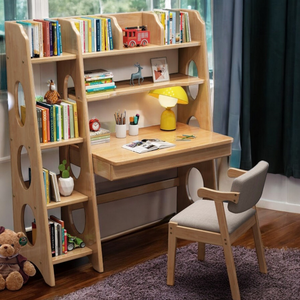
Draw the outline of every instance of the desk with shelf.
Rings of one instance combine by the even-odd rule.
[[[94,173],[111,181],[140,175],[177,167],[177,168],[189,166],[190,168],[199,163],[230,155],[231,149],[232,138],[199,128],[190,126],[182,123],[177,123],[177,129],[174,131],[160,131],[159,125],[144,128],[140,128],[138,136],[128,136],[123,139],[116,138],[113,133],[111,137],[110,143],[95,145],[92,146],[92,152]],[[152,151],[146,153],[140,154],[122,148],[122,145],[129,143],[135,140],[149,139],[156,138],[173,143],[175,147]],[[189,141],[178,141],[177,137],[184,134],[197,136]],[[179,181],[179,185],[183,183],[185,189],[186,180]],[[165,188],[169,188],[170,184],[166,184]],[[151,188],[146,190],[147,193],[151,191]],[[174,186],[178,185],[178,182],[174,182]]]

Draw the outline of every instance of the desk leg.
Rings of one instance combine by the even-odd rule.
[[[178,168],[179,185],[177,189],[177,212],[179,212],[191,204],[191,202],[187,193],[187,189],[188,173],[190,169],[194,167],[199,170],[203,178],[204,186],[209,188],[216,189],[217,185],[216,180],[216,176],[215,161],[211,160],[192,165],[182,167]]]

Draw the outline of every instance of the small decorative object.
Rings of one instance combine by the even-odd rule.
[[[89,123],[90,131],[96,131],[100,130],[101,127],[100,122],[98,119],[94,118],[90,120]]]
[[[169,81],[169,74],[167,61],[166,57],[161,57],[163,58],[152,58],[151,60],[152,72],[153,78],[153,82],[156,82]]]
[[[61,100],[61,98],[60,94],[56,91],[56,87],[52,79],[48,81],[48,83],[49,89],[44,96],[44,98],[48,104],[60,104]]]
[[[75,236],[71,236],[70,234],[67,234],[68,242],[68,251],[71,251],[76,248],[84,248],[85,246],[85,244],[82,239],[79,238]]]
[[[70,166],[69,165],[66,169],[67,160],[63,160],[62,164],[58,165],[60,166],[58,167],[61,172],[61,176],[58,180],[59,191],[62,196],[68,196],[72,194],[74,187],[74,182],[73,177],[71,177],[69,172],[70,168]]]
[[[150,44],[150,31],[147,31],[147,26],[143,25],[141,26],[131,27],[127,27],[124,29],[122,29],[123,33],[123,43],[125,47],[129,47],[131,48],[137,46],[146,46],[149,42]]]
[[[134,79],[138,79],[138,83],[140,86],[140,79],[141,81],[141,78],[143,83],[144,79],[142,76],[141,71],[143,68],[144,67],[141,67],[139,63],[137,63],[133,65],[138,68],[138,71],[135,73],[133,73],[131,74],[130,85],[134,85]]]
[[[17,233],[9,229],[5,229],[2,225],[0,228],[0,266],[1,264],[0,273],[0,290],[4,290],[6,287],[8,290],[15,291],[21,289],[23,285],[27,282],[30,276],[34,276],[36,274],[36,270],[33,264],[20,254],[21,248],[27,244],[27,238],[23,232],[19,232]]]

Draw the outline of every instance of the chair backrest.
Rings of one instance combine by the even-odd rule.
[[[256,205],[256,203],[260,200],[263,190],[268,170],[269,164],[264,161],[260,161],[257,165],[242,175],[234,179],[231,189],[232,192],[240,192],[239,202],[236,204],[232,202],[228,202],[228,210],[234,213],[239,213],[247,210]]]

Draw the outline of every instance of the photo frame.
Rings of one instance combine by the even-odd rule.
[[[151,58],[151,64],[152,70],[153,82],[157,82],[168,81],[170,80],[169,75],[168,66],[166,57],[161,57],[159,58]]]

